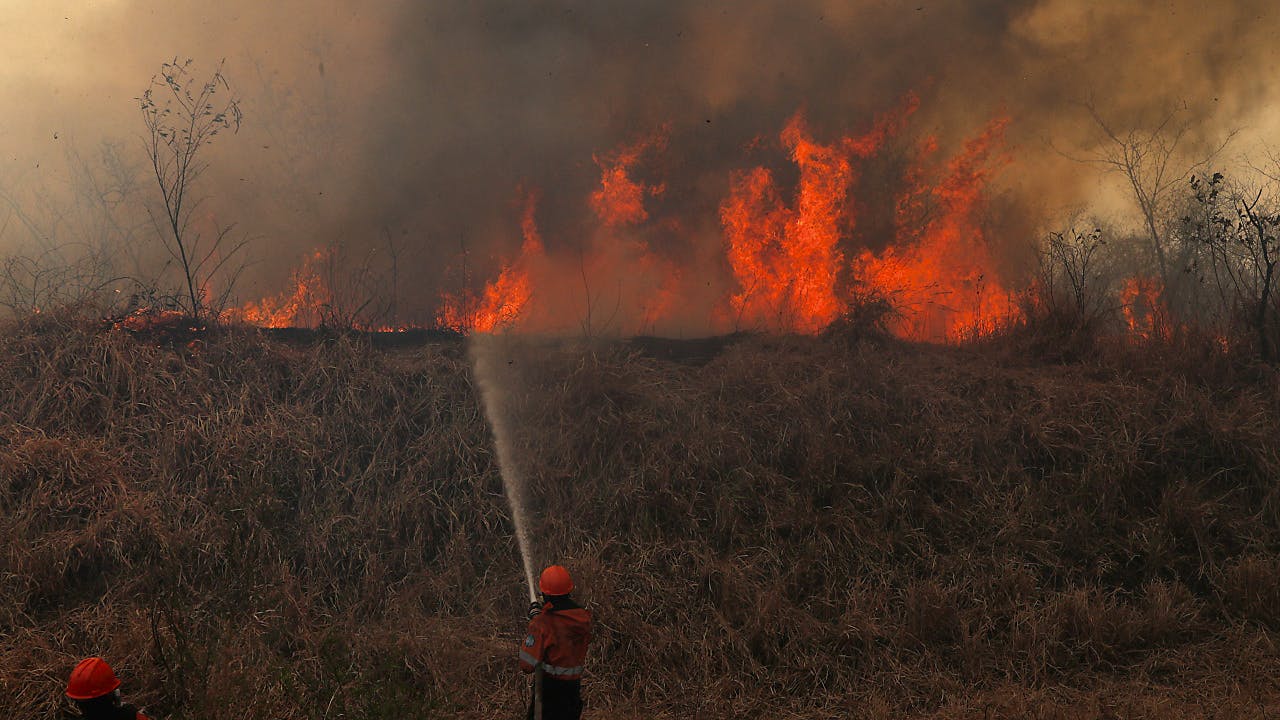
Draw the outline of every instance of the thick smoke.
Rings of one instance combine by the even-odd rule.
[[[665,187],[651,215],[680,221],[647,239],[669,258],[706,264],[719,238],[717,211],[734,168],[771,162],[787,177],[775,139],[788,118],[801,108],[819,140],[862,131],[911,91],[921,98],[910,132],[936,135],[945,150],[956,148],[995,115],[1009,116],[1008,143],[1014,162],[1000,175],[1007,207],[992,238],[1013,264],[1044,223],[1084,201],[1124,207],[1092,167],[1067,160],[1059,150],[1085,155],[1102,139],[1081,103],[1089,101],[1118,125],[1142,125],[1177,107],[1195,124],[1194,142],[1209,146],[1231,129],[1243,128],[1240,144],[1265,141],[1276,129],[1277,20],[1271,2],[1248,0],[1212,6],[1188,1],[1105,4],[1062,0],[966,0],[906,3],[865,0],[571,1],[195,3],[86,2],[6,10],[0,33],[10,59],[0,71],[0,100],[9,111],[1,128],[0,249],[26,253],[37,242],[93,243],[115,231],[66,220],[101,204],[82,202],[98,183],[75,180],[78,165],[100,174],[99,143],[110,139],[138,182],[112,192],[118,214],[151,200],[135,100],[162,61],[192,56],[205,71],[221,56],[246,113],[240,134],[218,138],[202,188],[211,197],[202,220],[210,227],[231,223],[254,240],[241,291],[247,297],[278,291],[305,252],[339,243],[353,262],[383,263],[393,247],[397,253],[406,313],[430,321],[438,293],[483,280],[520,247],[520,188],[538,189],[538,222],[550,254],[575,252],[593,237],[589,196],[600,175],[596,157],[667,127],[668,149],[639,170]],[[146,215],[136,210],[131,241],[135,266],[152,259]]]

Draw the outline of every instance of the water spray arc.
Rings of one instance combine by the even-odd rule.
[[[493,435],[500,470],[526,578],[529,602],[537,601],[532,553],[526,517],[526,489],[525,480],[516,463],[508,423],[507,400],[509,395],[500,381],[504,365],[501,361],[508,346],[504,338],[476,333],[469,339],[469,350],[476,379],[479,385],[485,413]]]

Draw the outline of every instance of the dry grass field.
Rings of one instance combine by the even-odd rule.
[[[807,338],[739,337],[683,354],[643,343],[531,344],[512,357],[508,400],[522,469],[529,476],[535,561],[568,564],[598,622],[584,689],[590,718],[1008,718],[1273,717],[1280,709],[1280,391],[1273,373],[1168,348],[1102,348],[1062,360],[1015,336],[967,348],[916,346],[873,335]],[[99,324],[39,318],[0,331],[0,709],[12,717],[55,717],[68,671],[81,656],[99,653],[114,662],[127,696],[161,718],[516,718],[525,699],[513,652],[523,624],[523,577],[490,438],[461,339],[380,348],[358,335],[286,339],[252,330],[224,330],[191,341],[137,336]]]

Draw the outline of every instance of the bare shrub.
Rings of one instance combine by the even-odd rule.
[[[206,198],[196,195],[196,183],[207,167],[205,152],[222,130],[238,131],[242,118],[238,99],[223,97],[231,91],[220,62],[208,79],[200,80],[191,74],[192,60],[175,60],[166,62],[139,99],[143,120],[148,133],[146,148],[165,213],[162,222],[153,217],[164,246],[182,274],[183,288],[178,296],[183,310],[194,320],[204,320],[215,303],[207,297],[209,283],[244,247],[247,241],[230,239],[235,226],[217,227],[212,238],[205,238],[191,224],[192,216]],[[230,292],[233,281],[226,283],[224,292]]]
[[[1113,308],[1105,252],[1108,242],[1100,226],[1082,230],[1073,227],[1063,231],[1049,233],[1043,247],[1038,250],[1039,261],[1037,278],[1045,313],[1051,316],[1062,317],[1078,329],[1095,328]]]
[[[1098,151],[1078,161],[1091,163],[1123,176],[1129,187],[1143,223],[1154,264],[1165,292],[1172,292],[1180,267],[1180,258],[1169,237],[1169,210],[1179,188],[1189,177],[1202,171],[1221,153],[1234,137],[1234,131],[1219,145],[1190,159],[1188,139],[1194,128],[1184,109],[1176,108],[1170,110],[1148,125],[1137,123],[1127,129],[1106,118],[1093,101],[1082,104],[1103,136]]]
[[[1277,309],[1280,303],[1276,289],[1276,266],[1280,259],[1280,212],[1265,186],[1254,188],[1228,182],[1223,174],[1215,173],[1210,176],[1194,176],[1189,182],[1196,212],[1183,216],[1183,224],[1188,238],[1201,246],[1204,256],[1197,268],[1201,282],[1211,282],[1225,311],[1250,330],[1260,359],[1269,364],[1277,363]]]
[[[64,187],[51,187],[36,179],[26,179],[22,185],[0,185],[0,205],[8,209],[0,223],[0,240],[13,244],[16,250],[0,259],[0,306],[16,317],[68,307],[103,315],[117,308],[129,290],[146,284],[145,261],[138,253],[140,232],[139,173],[117,142],[103,141],[93,153],[83,153],[67,139],[64,154],[67,181]]]

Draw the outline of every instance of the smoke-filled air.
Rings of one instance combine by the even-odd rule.
[[[0,0],[0,716],[104,718],[642,718],[1091,719],[1272,717],[1280,707],[1280,86],[1280,10],[1273,0],[469,0],[275,1]]]
[[[264,326],[447,327],[462,331],[514,328],[543,333],[694,335],[745,330],[821,331],[868,293],[895,304],[894,332],[915,339],[944,340],[991,329],[1021,316],[1016,295],[1032,283],[1038,249],[1049,233],[1101,222],[1140,248],[1148,234],[1128,176],[1105,165],[1121,138],[1163,130],[1178,171],[1213,155],[1213,171],[1248,167],[1266,154],[1277,98],[1266,71],[1278,61],[1268,3],[1238,2],[1214,8],[1207,23],[1202,5],[1176,2],[1147,7],[1057,1],[906,4],[873,2],[444,3],[152,5],[122,1],[7,10],[3,30],[9,50],[0,96],[10,111],[0,141],[4,171],[0,248],[27,261],[13,271],[10,304],[29,309],[105,284],[122,297],[180,285],[181,263],[164,250],[165,226],[138,101],[163,63],[191,59],[190,76],[203,82],[225,58],[219,100],[236,99],[244,121],[200,149],[205,170],[190,190],[189,235],[228,237],[199,279],[226,319]],[[71,263],[85,288],[56,292],[41,281]]]

